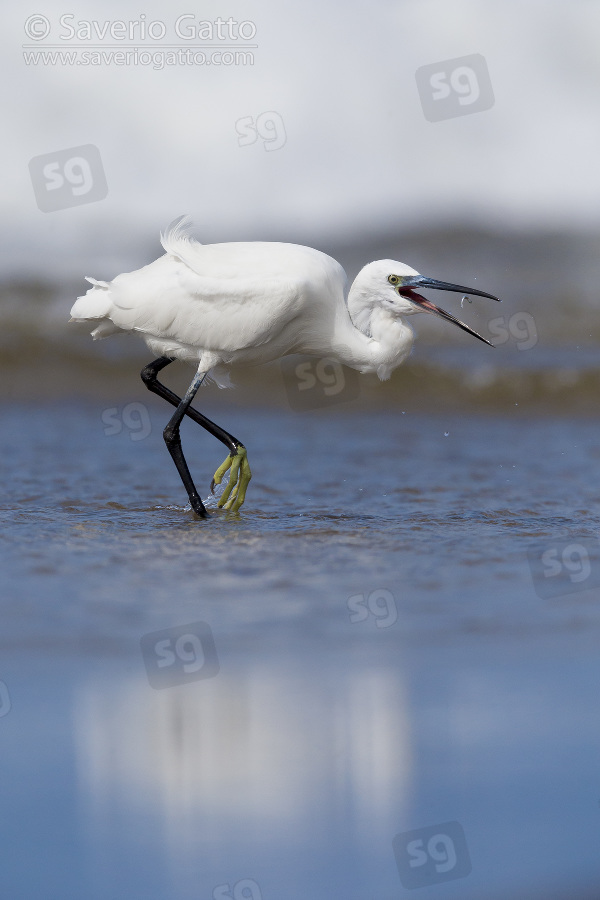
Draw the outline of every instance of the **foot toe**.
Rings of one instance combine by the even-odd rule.
[[[237,512],[244,502],[247,487],[251,474],[247,458],[246,449],[240,445],[236,453],[229,456],[216,472],[211,485],[211,491],[215,483],[219,484],[225,472],[231,468],[228,482],[218,502],[218,507]]]

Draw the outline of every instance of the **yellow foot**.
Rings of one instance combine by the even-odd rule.
[[[211,484],[211,491],[214,491],[214,486],[221,483],[223,477],[227,470],[231,469],[229,481],[218,502],[218,507],[236,511],[241,507],[244,502],[248,484],[252,476],[247,457],[247,452],[243,445],[239,445],[235,454],[230,454],[220,467],[216,471]]]

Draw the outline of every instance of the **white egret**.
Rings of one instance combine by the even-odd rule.
[[[110,282],[86,278],[94,286],[72,306],[71,321],[94,323],[92,338],[97,339],[121,332],[138,332],[157,358],[140,373],[146,387],[177,408],[162,434],[188,494],[192,509],[200,518],[207,515],[183,455],[179,427],[186,414],[230,448],[229,456],[214,474],[211,491],[231,468],[229,481],[217,505],[237,511],[243,503],[251,474],[244,444],[190,406],[201,383],[208,376],[222,386],[227,384],[229,367],[265,363],[293,353],[330,357],[363,373],[376,373],[382,381],[411,353],[414,332],[404,317],[420,312],[435,313],[488,344],[486,339],[415,291],[415,288],[432,288],[498,299],[489,293],[424,277],[407,265],[389,259],[372,262],[361,269],[344,300],[345,271],[334,259],[315,249],[286,243],[258,242],[202,245],[189,236],[187,217],[179,217],[160,238],[165,254],[141,269],[120,275]],[[158,372],[177,359],[191,363],[198,368],[183,400],[157,380]]]

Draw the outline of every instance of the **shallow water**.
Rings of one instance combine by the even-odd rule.
[[[5,493],[0,536],[1,633],[0,696],[2,896],[17,898],[220,898],[392,898],[405,894],[391,845],[396,835],[431,827],[450,838],[431,847],[418,896],[457,898],[581,896],[600,885],[596,848],[600,825],[599,608],[600,440],[594,421],[564,418],[506,418],[319,410],[308,413],[205,407],[207,412],[246,443],[254,475],[241,515],[212,510],[210,521],[199,521],[185,508],[183,490],[162,441],[165,407],[152,400],[146,422],[111,433],[99,404],[4,406],[0,422]],[[186,422],[183,445],[200,489],[225,455],[214,440]],[[441,878],[434,859],[453,845],[459,860]],[[467,857],[448,823],[460,822],[468,850]],[[215,648],[196,625],[207,622]]]

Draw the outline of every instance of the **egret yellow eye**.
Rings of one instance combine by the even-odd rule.
[[[392,275],[388,276],[388,282],[393,285],[398,285],[400,281],[400,278],[396,275]]]

